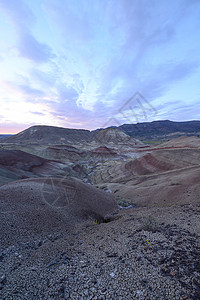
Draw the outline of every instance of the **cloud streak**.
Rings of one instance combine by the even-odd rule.
[[[36,17],[34,15],[31,10],[25,2],[21,0],[17,1],[13,0],[7,1],[0,1],[0,6],[4,11],[7,15],[14,26],[18,37],[18,43],[17,47],[19,54],[23,57],[31,60],[37,63],[42,63],[46,62],[55,57],[55,54],[53,54],[52,50],[49,46],[44,43],[39,42],[33,35],[31,31],[33,26],[36,21]]]

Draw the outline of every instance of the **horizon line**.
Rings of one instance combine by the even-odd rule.
[[[44,126],[55,127],[68,129],[83,130],[94,131],[100,129],[104,129],[114,127],[118,127],[124,125],[135,125],[145,123],[162,122],[167,121],[176,123],[191,122],[200,122],[200,120],[196,120],[178,121],[174,121],[166,119],[164,120],[160,120],[146,121],[134,123],[124,123],[118,126],[116,125],[110,126],[103,128],[97,128],[92,130],[81,128],[72,128],[60,126],[46,125],[38,124],[27,127],[26,128],[21,130],[22,131],[10,132],[0,132],[0,135],[14,135],[24,131],[32,127],[37,126]]]

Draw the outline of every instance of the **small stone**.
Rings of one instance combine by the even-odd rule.
[[[140,290],[136,290],[138,291],[136,292],[138,296],[140,296],[144,293]]]
[[[145,278],[143,278],[142,281],[142,285],[146,286],[148,282],[149,281]]]
[[[92,281],[93,284],[97,284],[97,280],[95,279],[93,280]]]
[[[43,246],[42,245],[42,241],[39,241],[38,246],[39,247]]]
[[[88,291],[87,288],[84,292],[85,295],[88,296]]]
[[[101,292],[103,295],[106,291],[106,288],[105,288],[101,290]]]

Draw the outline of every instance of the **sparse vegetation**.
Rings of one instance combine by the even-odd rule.
[[[132,205],[134,204],[130,202],[123,198],[119,196],[116,197],[118,205],[122,207],[127,207],[131,205]]]
[[[146,140],[148,141],[144,140],[146,141],[142,140],[143,143],[146,144],[160,144],[167,141],[163,140],[157,141],[155,140]]]
[[[144,220],[142,227],[142,229],[146,231],[150,231],[154,232],[158,230],[158,223],[155,218],[150,215]]]
[[[181,185],[181,183],[177,182],[172,182],[170,185],[172,186]]]

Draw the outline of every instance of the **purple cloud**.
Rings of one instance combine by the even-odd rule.
[[[18,43],[17,47],[19,55],[23,57],[31,60],[37,63],[43,63],[47,62],[56,56],[50,47],[44,43],[41,43],[33,36],[31,28],[32,28],[36,20],[34,15],[28,6],[21,0],[17,1],[13,0],[7,1],[1,1],[0,6],[8,16],[13,24],[15,28],[18,38]]]
[[[51,59],[56,57],[54,53],[53,55],[51,48],[47,45],[43,43],[38,42],[30,33],[22,32],[21,31],[19,46],[18,45],[18,50],[21,56],[25,58],[29,59],[35,62],[42,63],[48,62]]]

